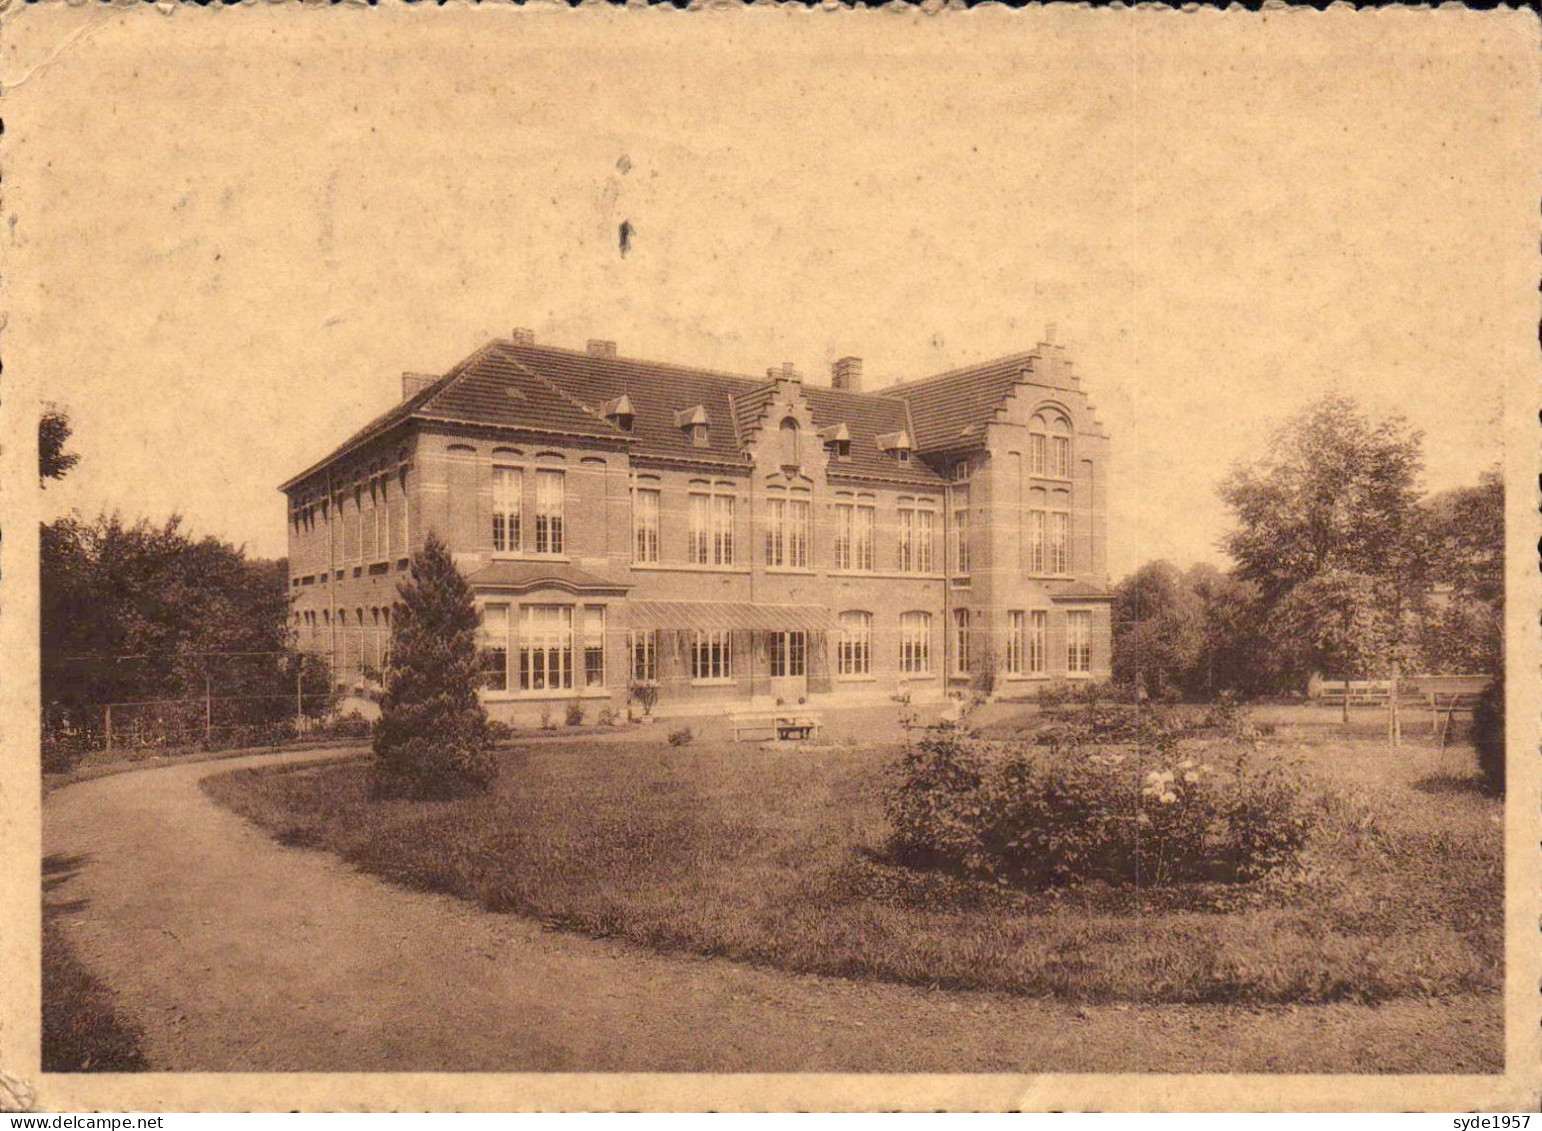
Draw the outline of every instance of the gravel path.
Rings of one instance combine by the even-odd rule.
[[[146,1031],[146,1056],[156,1069],[211,1071],[365,1071],[376,1070],[1085,1072],[1089,1071],[1491,1072],[1499,1070],[1502,1024],[1499,998],[1311,1008],[1091,1007],[802,976],[708,959],[653,954],[629,945],[549,932],[519,917],[490,914],[459,900],[395,888],[320,852],[285,847],[211,801],[197,788],[200,777],[252,766],[317,759],[311,751],[149,769],[72,785],[50,794],[45,805],[47,892],[76,951]]]

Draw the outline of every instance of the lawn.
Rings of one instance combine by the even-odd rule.
[[[1084,1001],[1293,1003],[1363,1001],[1498,990],[1502,980],[1501,805],[1476,791],[1470,748],[1438,749],[1411,724],[1408,746],[1390,752],[1368,711],[1345,734],[1330,711],[1268,708],[1268,753],[1303,761],[1321,820],[1298,871],[1248,885],[1190,885],[1163,891],[1099,886],[1035,895],[903,868],[886,860],[882,789],[898,748],[886,742],[806,751],[704,740],[678,749],[664,744],[661,725],[616,736],[534,742],[507,751],[493,791],[479,798],[434,803],[371,800],[368,759],[315,767],[245,770],[204,779],[209,794],[288,843],[336,852],[363,870],[411,887],[453,893],[494,911],[529,915],[555,927],[630,940],[655,949],[724,957],[791,970],[950,988],[975,988]],[[991,729],[1010,732],[1017,707],[996,705]]]

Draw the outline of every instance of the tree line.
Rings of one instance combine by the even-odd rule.
[[[1234,468],[1218,489],[1235,520],[1220,545],[1234,563],[1228,571],[1202,564],[1183,569],[1167,561],[1148,562],[1116,586],[1114,606],[1114,678],[1140,684],[1150,693],[1208,697],[1226,691],[1246,695],[1299,691],[1313,672],[1334,679],[1388,678],[1417,672],[1497,675],[1503,660],[1504,483],[1496,467],[1474,484],[1429,495],[1422,492],[1422,436],[1398,416],[1374,420],[1349,397],[1334,394],[1309,404],[1277,430],[1258,460]]]

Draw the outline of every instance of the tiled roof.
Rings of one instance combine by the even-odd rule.
[[[910,407],[915,427],[913,434],[918,448],[924,452],[967,446],[975,432],[981,432],[1014,384],[1021,379],[1033,353],[1020,353],[920,380],[892,386],[884,390],[885,395],[903,399]]]
[[[579,437],[626,441],[635,455],[742,464],[744,443],[774,392],[774,383],[756,378],[681,366],[495,339],[455,367],[450,372],[366,425],[325,460],[285,484],[290,486],[345,452],[407,420],[432,420],[537,430]],[[934,486],[943,480],[922,458],[902,464],[878,448],[877,436],[906,431],[922,452],[967,446],[972,430],[982,430],[1026,367],[1030,354],[1025,353],[865,394],[806,384],[802,388],[817,429],[845,424],[850,432],[850,459],[829,465],[832,476]],[[710,420],[706,447],[696,446],[675,415],[698,405]],[[604,417],[605,405],[624,394],[635,411],[629,432]]]

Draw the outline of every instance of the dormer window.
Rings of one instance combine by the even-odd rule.
[[[838,460],[848,460],[850,456],[850,435],[846,424],[842,423],[821,430],[821,436],[828,451]]]
[[[708,430],[709,426],[708,413],[703,405],[699,405],[675,412],[676,425],[686,432],[695,447],[706,448],[709,444]]]
[[[627,394],[622,395],[607,402],[601,407],[601,414],[610,422],[623,431],[630,432],[633,426],[635,412]]]
[[[875,439],[880,450],[890,454],[898,463],[908,463],[914,445],[907,431],[902,430],[897,432],[881,434]]]
[[[967,459],[961,459],[954,463],[952,470],[952,477],[954,481],[963,481],[968,479],[972,472],[972,466],[971,461]]]

